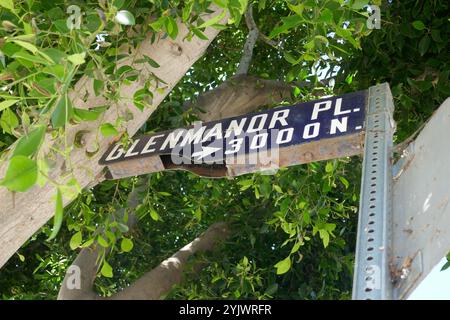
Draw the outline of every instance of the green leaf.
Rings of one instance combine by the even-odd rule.
[[[22,59],[26,61],[47,65],[48,65],[48,61],[39,56],[31,55],[23,50],[18,52],[17,52],[12,55],[12,58],[18,59]]]
[[[432,30],[431,33],[432,39],[436,42],[442,42],[442,39],[440,35],[440,31],[436,29],[434,30]]]
[[[55,128],[64,127],[67,122],[73,117],[73,109],[72,104],[67,94],[63,95],[58,101],[51,117],[51,120],[53,128]]]
[[[112,278],[113,276],[113,272],[112,268],[108,262],[106,261],[104,261],[101,270],[101,275],[105,277]]]
[[[324,247],[325,249],[328,246],[329,242],[329,233],[324,229],[320,229],[319,232],[320,238],[322,239]]]
[[[282,33],[286,33],[288,30],[296,27],[301,24],[304,20],[301,16],[297,15],[293,15],[286,17],[282,17],[281,19],[283,23],[281,26],[274,28],[270,34],[269,33],[269,38],[272,38]]]
[[[66,53],[63,52],[63,51],[53,48],[46,48],[42,50],[42,54],[43,53],[53,61],[55,63],[59,65],[62,59],[67,57]]]
[[[327,173],[331,173],[333,170],[333,164],[331,162],[327,162],[325,169],[325,170]]]
[[[276,270],[277,269],[276,273],[279,275],[283,274],[287,272],[288,272],[291,267],[291,260],[289,255],[288,257],[283,260],[279,261],[275,266]]]
[[[151,23],[150,24],[151,28],[156,32],[160,31],[163,26],[164,25],[167,18],[166,16],[162,16],[155,21]]]
[[[341,176],[340,175],[339,179],[345,187],[347,189],[348,189],[350,184],[349,183],[347,179]]]
[[[249,188],[253,185],[253,180],[251,179],[247,179],[249,180],[242,180],[237,183],[240,185],[241,185],[240,191],[244,191]]]
[[[160,66],[157,62],[146,55],[144,55],[144,58],[148,64],[149,63],[153,68],[159,68]]]
[[[106,107],[96,107],[98,108],[88,109],[84,109],[74,108],[74,119],[80,121],[93,121],[97,120],[102,113],[106,110]]]
[[[103,136],[106,137],[113,136],[117,136],[119,133],[115,127],[111,124],[109,123],[105,123],[100,126],[100,130]]]
[[[222,20],[225,16],[226,15],[226,11],[224,9],[221,14],[217,15],[209,20],[205,22],[198,26],[196,27],[201,28],[205,28],[213,25],[217,23]]]
[[[23,254],[17,253],[21,262],[24,262],[25,260],[25,256],[21,255]]]
[[[158,213],[152,208],[150,210],[150,215],[152,219],[156,221],[160,220],[160,217]]]
[[[105,248],[109,246],[109,243],[105,240],[103,236],[99,235],[98,234],[97,240],[98,244]]]
[[[9,99],[11,100],[7,100],[0,102],[0,111],[4,110],[5,109],[10,107],[19,101],[21,100],[18,99]]]
[[[311,222],[311,217],[309,211],[304,211],[303,214],[303,220],[306,224],[310,224]]]
[[[81,245],[82,248],[85,248],[91,246],[93,244],[94,240],[93,238],[92,238],[88,240]]]
[[[169,15],[165,21],[165,24],[166,30],[169,36],[174,40],[175,40],[178,34],[178,27],[176,22],[174,18],[170,16]]]
[[[83,232],[79,231],[73,235],[70,240],[70,242],[69,244],[71,249],[74,250],[80,246],[82,242],[82,233]]]
[[[37,179],[38,172],[36,162],[22,155],[18,155],[11,158],[4,178],[0,181],[0,185],[7,187],[11,191],[25,192],[34,185]]]
[[[442,267],[440,271],[442,271],[447,270],[450,266],[450,261],[447,261]]]
[[[276,185],[273,185],[273,187],[275,190],[276,191],[279,193],[283,193],[283,192],[280,186]]]
[[[321,13],[320,17],[320,21],[330,24],[333,23],[333,14],[331,10],[327,8],[325,8]]]
[[[125,0],[114,0],[113,3],[114,7],[117,7],[115,8],[120,9],[124,4]]]
[[[14,129],[19,125],[19,121],[15,113],[8,108],[8,109],[3,110],[2,114],[0,118],[0,124],[4,132],[6,132],[10,134],[14,134]]]
[[[194,5],[194,1],[187,1],[187,2],[183,8],[182,11],[182,20],[184,23],[188,20],[190,16]]]
[[[362,9],[362,8],[368,4],[368,1],[366,0],[354,0],[352,7],[353,9],[358,10]]]
[[[127,238],[123,238],[121,242],[121,250],[124,252],[130,252],[133,248],[134,245],[132,240]]]
[[[57,190],[55,208],[55,212],[52,231],[50,236],[47,240],[49,241],[55,238],[59,231],[61,227],[63,219],[63,204],[62,195],[60,189],[58,188]]]
[[[93,86],[95,95],[98,96],[101,94],[104,88],[104,82],[102,80],[94,79],[93,82]]]
[[[20,155],[27,156],[32,156],[39,148],[43,140],[45,135],[45,131],[46,127],[44,125],[40,125],[28,133],[28,135],[25,135],[20,138],[17,143],[12,154],[14,156]]]
[[[202,212],[200,208],[197,208],[197,209],[194,214],[195,214],[195,216],[197,220],[197,222],[200,222],[202,217]]]
[[[291,250],[291,254],[296,253],[299,249],[301,245],[301,242],[299,241],[295,243]]]
[[[287,61],[293,65],[295,65],[299,63],[301,59],[299,59],[297,60],[293,55],[288,52],[284,52],[284,57],[286,60]]]
[[[14,4],[13,0],[0,0],[0,7],[3,7],[12,11],[14,10]]]
[[[39,50],[36,46],[28,42],[20,40],[11,40],[11,41],[20,46],[24,48],[34,54],[36,54]]]
[[[420,31],[425,29],[426,27],[425,25],[422,21],[418,20],[417,20],[412,23],[412,24],[414,28]]]
[[[192,28],[192,32],[199,38],[203,40],[208,40],[208,38],[203,32],[196,28]]]
[[[135,25],[135,19],[133,14],[126,10],[121,10],[116,14],[115,19],[117,23],[124,25]]]
[[[71,62],[72,64],[76,66],[85,63],[85,59],[86,53],[84,52],[80,53],[73,54],[67,57],[67,60]]]
[[[265,294],[271,296],[276,293],[278,289],[278,284],[276,283],[271,284],[267,289],[266,288]]]
[[[427,35],[425,35],[420,41],[418,46],[420,55],[422,56],[428,51],[431,41],[430,37]]]
[[[302,16],[302,14],[304,10],[304,5],[303,3],[296,5],[292,5],[294,4],[287,3],[288,6],[290,10],[291,10],[297,14],[297,15]]]
[[[118,223],[117,226],[118,229],[123,233],[125,233],[129,231],[129,227],[126,225],[122,223]]]

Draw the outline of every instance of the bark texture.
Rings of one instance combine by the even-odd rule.
[[[134,118],[129,121],[123,129],[131,136],[136,132],[192,65],[204,52],[219,31],[213,28],[206,28],[205,33],[209,40],[205,41],[194,37],[191,41],[183,40],[188,31],[184,24],[178,21],[179,35],[175,41],[168,38],[158,40],[152,44],[150,40],[150,35],[136,48],[122,48],[129,54],[127,58],[119,62],[118,67],[122,65],[131,65],[139,71],[139,79],[130,85],[124,85],[119,89],[120,99],[116,102],[107,101],[104,97],[96,97],[93,91],[93,80],[85,76],[80,79],[70,94],[73,105],[79,108],[90,108],[102,105],[112,105],[99,122],[87,122],[76,125],[68,125],[67,132],[68,137],[67,141],[72,143],[77,133],[85,131],[83,136],[84,146],[80,148],[74,148],[70,154],[70,164],[76,178],[82,188],[94,186],[103,180],[103,167],[98,165],[98,160],[112,141],[112,138],[103,138],[98,132],[99,123],[109,122],[113,124],[118,117],[130,111]],[[54,198],[55,190],[52,185],[48,184],[41,188],[37,186],[24,193],[18,193],[14,196],[5,188],[0,188],[0,258],[0,268],[19,249],[21,245],[50,219],[54,213]],[[132,98],[135,91],[142,87],[152,72],[167,83],[164,87],[164,92],[155,91],[152,106],[141,112],[133,105]],[[64,163],[64,159],[58,158],[49,176],[59,182],[63,182],[69,168]],[[140,59],[143,55],[147,55],[159,63],[160,68],[154,69],[145,64],[134,64],[135,60]],[[60,148],[52,140],[50,135],[46,135],[41,152],[46,152],[52,147]],[[0,177],[4,176],[8,162],[0,163]],[[219,14],[222,10],[213,6],[211,16]],[[69,203],[74,199],[64,199],[64,205]],[[95,153],[91,158],[87,157],[87,152]],[[211,19],[206,15],[205,20]]]

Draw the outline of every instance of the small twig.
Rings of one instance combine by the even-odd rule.
[[[259,34],[259,39],[266,43],[267,44],[277,49],[281,48],[281,42],[279,43],[269,38],[269,37],[262,33]]]

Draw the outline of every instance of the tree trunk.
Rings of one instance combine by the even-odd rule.
[[[227,224],[223,222],[219,222],[210,226],[205,233],[181,249],[169,258],[160,263],[157,267],[145,274],[131,285],[112,297],[112,299],[122,299],[126,300],[135,299],[146,299],[151,300],[159,299],[168,293],[174,285],[181,283],[188,258],[197,252],[206,252],[214,249],[218,241],[225,239],[228,233],[228,228]]]
[[[170,291],[174,285],[181,283],[183,277],[183,273],[189,258],[194,254],[198,252],[204,252],[213,250],[218,242],[226,238],[229,232],[227,224],[223,222],[212,224],[201,236],[182,248],[169,258],[160,263],[158,266],[145,274],[128,287],[109,298],[103,298],[97,295],[93,290],[93,283],[95,279],[98,267],[96,261],[98,253],[97,249],[86,248],[82,250],[73,263],[65,277],[58,296],[58,300],[84,300],[105,299],[124,300],[139,299],[152,300],[159,299]],[[79,283],[79,287],[74,287],[70,282],[77,276],[80,276]],[[201,266],[196,265],[194,267],[198,272]],[[78,275],[75,274],[74,270],[79,270]]]
[[[101,97],[96,97],[93,91],[92,79],[84,76],[79,80],[70,96],[74,105],[79,108],[89,108],[101,105],[111,105],[102,119],[97,122],[87,122],[76,125],[68,125],[66,130],[69,143],[73,142],[76,134],[84,130],[88,131],[83,137],[84,144],[83,148],[74,148],[70,155],[73,172],[81,188],[94,186],[103,180],[103,166],[98,166],[98,160],[112,142],[112,138],[104,138],[98,133],[98,129],[100,121],[114,123],[118,116],[128,111],[133,114],[133,119],[126,123],[126,130],[130,136],[134,135],[155,109],[173,88],[197,59],[201,57],[219,31],[213,28],[208,28],[204,31],[209,40],[205,41],[194,37],[191,42],[183,41],[188,32],[185,25],[178,21],[179,35],[175,41],[168,38],[158,40],[151,44],[150,35],[131,53],[127,59],[121,61],[118,65],[131,65],[140,71],[140,78],[128,86],[123,85],[120,89],[120,100],[114,104]],[[5,188],[0,188],[0,245],[2,249],[0,253],[0,268],[17,251],[24,242],[44,225],[54,214],[54,198],[55,190],[52,185],[48,184],[43,188],[36,186],[24,193],[18,193],[14,195]],[[152,71],[167,83],[163,93],[155,90],[152,106],[141,112],[133,105],[132,98],[135,91],[141,88]],[[59,182],[64,182],[64,174],[68,173],[64,159],[57,159],[57,163],[51,171],[50,177]],[[140,58],[145,54],[158,62],[161,67],[153,69],[145,64],[134,64],[135,60]],[[47,135],[41,151],[49,150],[53,143],[50,135]],[[0,177],[3,177],[8,163],[2,163],[0,167]],[[218,14],[223,10],[213,6],[213,16]],[[92,158],[87,157],[86,152],[96,151]],[[64,205],[69,204],[73,199],[64,199]],[[211,19],[205,15],[204,20]]]

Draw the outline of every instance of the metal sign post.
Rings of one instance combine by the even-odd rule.
[[[386,83],[369,88],[368,101],[368,109],[366,119],[366,129],[359,216],[355,263],[355,268],[353,288],[353,299],[375,300],[386,299],[391,299],[392,287],[389,269],[389,256],[391,245],[390,241],[391,223],[391,185],[392,177],[391,170],[393,135],[395,128],[395,124],[393,120],[393,112],[394,108],[393,101],[389,87]]]

